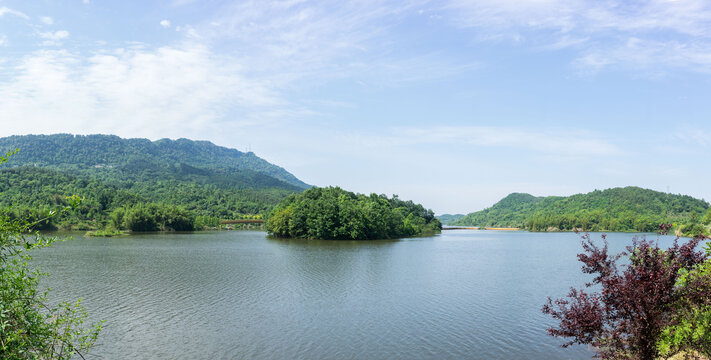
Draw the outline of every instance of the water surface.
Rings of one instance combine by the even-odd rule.
[[[92,319],[107,320],[94,353],[106,359],[548,359],[589,359],[593,354],[583,346],[560,349],[561,340],[547,336],[545,330],[553,322],[539,311],[547,296],[562,297],[571,285],[581,286],[585,280],[575,256],[581,249],[579,236],[572,233],[541,233],[460,230],[444,232],[439,236],[388,241],[308,241],[267,239],[265,233],[247,231],[144,235],[116,238],[75,238],[35,253],[36,262],[52,276],[42,283],[52,288],[51,299],[73,300],[80,296]],[[608,238],[614,250],[621,250],[632,239],[632,234],[610,234]],[[672,237],[662,237],[662,245],[669,246]]]

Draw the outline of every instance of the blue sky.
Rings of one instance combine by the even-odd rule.
[[[258,155],[289,170],[305,182],[319,186],[336,185],[357,192],[394,194],[420,202],[439,213],[471,212],[487,207],[512,191],[540,195],[563,195],[629,185],[711,199],[710,177],[711,131],[711,2],[706,1],[448,0],[372,1],[198,1],[0,0],[0,136],[35,133],[110,133],[125,137],[202,139],[244,151],[249,147]]]

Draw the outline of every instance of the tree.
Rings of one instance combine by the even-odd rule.
[[[688,295],[677,309],[677,320],[672,324],[663,330],[662,337],[658,346],[662,357],[669,357],[682,352],[689,354],[697,352],[711,359],[711,307],[705,299],[699,299]],[[707,257],[707,261],[688,272],[683,272],[678,285],[687,289],[711,287],[711,261]],[[707,243],[705,248],[707,256],[711,256],[711,243]],[[691,292],[690,295],[707,296],[705,292]]]
[[[709,286],[679,286],[682,275],[692,271],[706,261],[706,256],[701,252],[695,250],[702,238],[692,239],[680,246],[676,240],[673,246],[666,250],[660,249],[657,244],[644,238],[633,240],[633,244],[627,247],[627,251],[613,256],[609,254],[606,240],[603,247],[598,247],[587,234],[583,236],[583,253],[577,256],[583,264],[582,271],[595,276],[591,283],[586,284],[587,289],[593,286],[601,289],[597,292],[589,293],[582,289],[571,288],[567,298],[554,300],[549,298],[543,308],[544,312],[560,322],[558,327],[549,328],[549,335],[571,339],[562,346],[577,344],[589,344],[596,349],[598,357],[605,359],[626,359],[655,360],[661,355],[658,344],[663,337],[665,330],[679,322],[679,312],[691,303],[701,306],[711,305],[711,291]],[[629,262],[625,265],[617,265],[623,257]]]
[[[709,208],[704,216],[702,220],[703,223],[707,225],[711,225],[711,208]]]
[[[130,209],[124,216],[125,227],[132,231],[144,232],[151,231],[159,231],[159,224],[156,218],[156,213],[147,207],[141,204]]]
[[[157,231],[192,231],[196,229],[196,216],[192,213],[180,207],[154,203],[138,204],[129,208],[118,208],[111,213],[112,226],[117,229],[125,229],[138,232]]]
[[[85,330],[83,324],[87,316],[79,302],[73,303],[62,303],[57,306],[47,305],[47,292],[40,292],[37,287],[42,273],[28,265],[30,258],[29,251],[51,245],[57,239],[29,232],[38,222],[56,216],[59,212],[51,212],[43,219],[30,223],[21,219],[13,219],[4,211],[0,216],[0,358],[9,360],[32,359],[69,359],[76,355],[82,358],[96,340],[101,324]],[[77,207],[78,197],[69,198],[70,206]],[[0,156],[0,163],[7,161],[7,156]]]

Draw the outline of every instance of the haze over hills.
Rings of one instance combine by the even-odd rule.
[[[444,214],[440,215],[435,216],[440,220],[442,224],[447,225],[452,223],[460,219],[466,215],[463,214]]]
[[[451,223],[452,225],[469,226],[518,227],[535,231],[558,230],[571,230],[578,229],[596,231],[656,231],[660,223],[676,223],[680,224],[698,222],[710,208],[708,202],[685,195],[670,194],[637,187],[626,187],[601,190],[564,197],[558,196],[538,197],[523,193],[512,193],[489,208],[468,214],[460,219]]]
[[[65,196],[77,195],[85,199],[78,210],[56,220],[61,227],[86,229],[103,228],[108,224],[112,213],[119,208],[130,208],[147,204],[186,210],[194,216],[203,217],[204,223],[214,224],[221,219],[232,219],[247,215],[263,214],[287,196],[310,187],[285,170],[254,155],[218,146],[206,141],[194,141],[186,139],[172,140],[123,139],[112,135],[93,135],[85,136],[61,134],[57,135],[31,135],[0,138],[0,153],[4,154],[19,148],[0,169],[0,205],[12,205],[15,215],[29,214],[38,218],[42,215],[36,209],[45,210],[65,204]]]

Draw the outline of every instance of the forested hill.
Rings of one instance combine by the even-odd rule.
[[[124,139],[114,135],[81,135],[58,134],[54,135],[31,135],[0,138],[0,153],[4,154],[11,150],[20,149],[19,153],[11,157],[3,167],[32,166],[63,170],[71,170],[91,175],[105,173],[111,169],[122,170],[124,174],[146,171],[152,169],[183,174],[193,174],[206,171],[245,178],[244,185],[251,187],[259,186],[265,182],[270,182],[270,178],[280,180],[297,188],[304,189],[310,187],[282,168],[270,163],[250,152],[244,153],[237,150],[218,146],[206,141],[196,141],[185,139],[172,140],[164,139],[153,141],[146,139]],[[268,187],[279,186],[273,180]]]
[[[656,231],[660,223],[691,224],[701,222],[709,209],[709,203],[689,196],[664,193],[637,187],[623,187],[563,197],[556,196],[538,197],[522,193],[512,193],[491,207],[465,216],[452,224],[463,226],[518,227],[535,231],[580,229],[594,231]]]
[[[310,187],[285,170],[250,153],[220,147],[205,141],[192,141],[187,139],[150,141],[145,139],[125,139],[109,135],[74,136],[74,135],[48,135],[13,136],[0,139],[0,155],[19,149],[0,169],[0,211],[9,212],[11,216],[30,220],[43,218],[43,213],[67,205],[67,196],[77,195],[83,199],[81,205],[72,212],[53,219],[54,224],[41,224],[40,228],[99,229],[110,227],[133,230],[158,229],[187,229],[217,226],[218,221],[261,216],[289,195],[300,192]]]
[[[436,216],[440,221],[443,224],[448,225],[453,223],[465,216],[464,214],[444,214]]]

